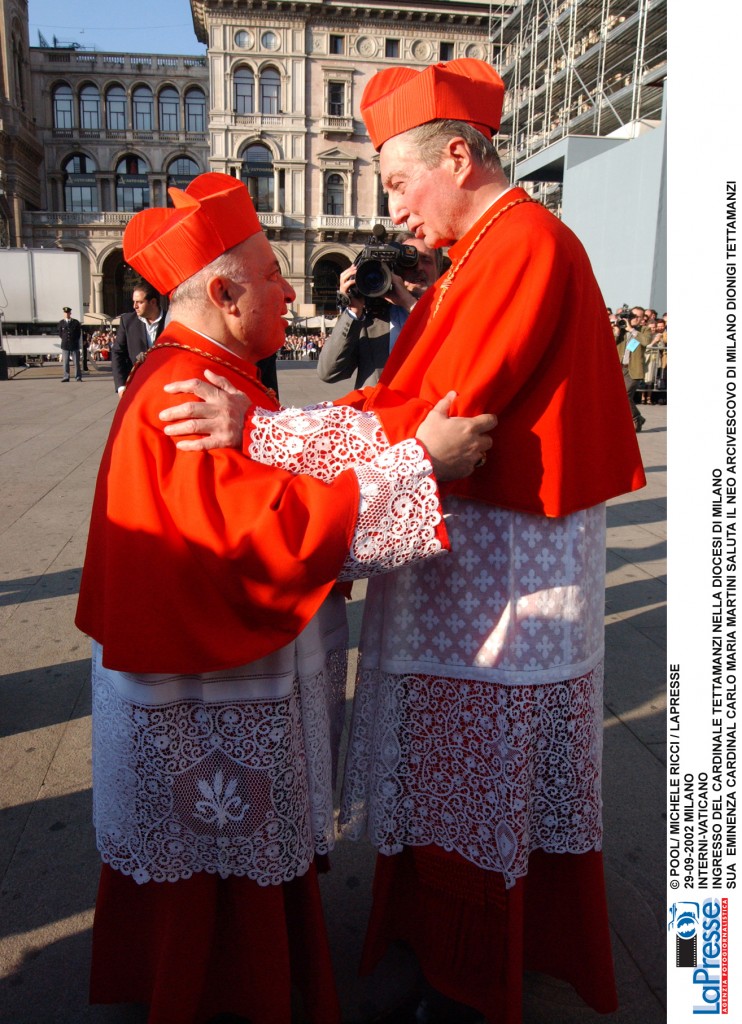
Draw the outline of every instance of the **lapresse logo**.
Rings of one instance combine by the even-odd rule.
[[[694,1015],[726,1014],[728,1001],[727,900],[707,899],[699,902],[689,901],[674,902],[669,909],[668,931],[675,937],[675,967],[691,971],[693,1005],[692,1010]]]

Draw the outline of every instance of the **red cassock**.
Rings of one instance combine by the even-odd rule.
[[[161,389],[167,382],[203,376],[204,365],[218,371],[263,408],[279,407],[258,381],[256,371],[202,337],[173,322],[161,339],[162,347],[137,368],[116,413],[100,468],[76,622],[79,628],[102,645],[106,666],[128,672],[200,672],[245,664],[281,647],[301,631],[330,591],[346,555],[356,516],[358,483],[353,473],[342,474],[333,486],[247,461],[240,453],[228,450],[185,458],[163,432],[157,414],[173,401]],[[98,1003],[147,1002],[151,1024],[205,1021],[216,1013],[231,1010],[267,1024],[289,1020],[292,985],[301,989],[309,1013],[315,1021],[340,1020],[314,864],[306,873],[283,885],[261,885],[249,878],[199,872],[177,882],[139,883],[104,863],[96,906],[90,1000]],[[201,350],[218,363],[167,343]]]
[[[339,1023],[340,1017],[316,873],[333,840],[332,776],[344,709],[347,631],[342,597],[330,593],[341,570],[362,576],[385,567],[384,557],[404,559],[447,546],[438,494],[423,447],[411,440],[391,452],[375,417],[365,417],[358,438],[347,425],[353,411],[330,408],[338,444],[317,428],[328,481],[259,463],[237,451],[179,452],[157,415],[175,400],[161,389],[170,381],[202,378],[205,367],[219,372],[270,415],[279,405],[259,383],[255,369],[179,323],[172,323],[131,379],[115,416],[97,482],[76,624],[93,639],[93,734],[94,818],[103,864],[94,924],[91,999],[96,1003],[141,1002],[149,1004],[149,1024],[200,1024],[218,1013],[235,1012],[259,1024],[283,1024],[290,1019],[292,986],[301,991],[306,1019],[318,1024]],[[352,439],[361,449],[370,431],[369,456],[356,471],[346,469]],[[374,529],[375,516],[393,526],[393,516],[386,515],[398,496],[400,531]],[[408,498],[425,509],[412,524]],[[389,487],[388,505],[368,511]]]
[[[517,187],[505,193],[449,251],[452,267],[416,305],[393,350],[379,385],[346,398],[361,408],[394,413],[400,433],[418,398],[420,407],[456,390],[455,414],[495,413],[499,419],[485,466],[466,479],[445,486],[444,509],[462,524],[451,536],[454,556],[462,542],[467,549],[458,564],[451,557],[434,567],[370,583],[366,603],[370,634],[363,638],[342,820],[353,825],[354,806],[368,801],[368,832],[386,854],[378,859],[363,968],[370,971],[395,939],[410,943],[428,980],[443,993],[479,1009],[491,1024],[516,1024],[521,1019],[522,971],[536,969],[566,980],[599,1012],[610,1012],[616,1003],[600,848],[599,753],[594,757],[597,838],[579,844],[580,853],[550,852],[560,844],[534,840],[528,820],[518,837],[528,868],[509,876],[481,867],[490,853],[480,835],[494,835],[502,822],[483,813],[484,799],[507,789],[509,769],[527,774],[527,760],[504,761],[501,778],[487,776],[495,754],[533,727],[532,764],[546,735],[527,709],[526,692],[574,694],[588,684],[593,708],[548,720],[557,729],[583,729],[594,752],[601,732],[604,534],[598,535],[600,507],[607,499],[644,486],[645,478],[605,305],[582,245],[569,229]],[[498,630],[507,639],[521,607],[525,609],[517,642],[527,649],[530,629],[549,644],[549,595],[561,602],[565,587],[538,581],[531,592],[513,553],[527,559],[534,579],[547,579],[546,562],[560,560],[560,522],[572,523],[574,539],[592,522],[599,541],[589,556],[598,567],[585,605],[594,627],[591,660],[574,673],[552,673],[545,686],[522,686],[543,681],[544,659],[511,654],[516,670],[504,680]],[[490,661],[467,664],[461,634],[475,632],[466,599],[482,613],[482,649]],[[481,790],[462,766],[459,790],[446,791],[438,829],[430,824],[438,809],[437,796],[458,765],[482,765]],[[419,647],[393,623],[414,594]],[[474,744],[475,726],[484,721],[490,731],[509,716],[512,731]],[[539,779],[519,791],[526,806],[539,804]],[[502,592],[509,566],[522,591],[516,601]],[[466,840],[464,803],[469,798],[477,816]],[[442,724],[436,693],[447,709],[464,708]],[[505,567],[491,568],[495,536],[502,556]],[[483,596],[479,589],[483,573],[497,580]],[[448,658],[433,648],[442,638],[456,656]],[[476,508],[506,510],[489,519]],[[539,531],[549,541],[530,541]],[[540,599],[538,615],[527,609]]]
[[[338,476],[331,487],[321,481],[249,462],[236,450],[218,449],[203,457],[184,458],[163,430],[157,414],[172,402],[161,389],[169,382],[202,377],[204,366],[217,370],[261,408],[278,409],[278,402],[261,387],[255,368],[234,359],[222,348],[178,323],[172,323],[154,351],[135,373],[116,414],[100,467],[76,620],[77,627],[103,645],[105,666],[130,672],[200,672],[246,664],[280,648],[302,631],[333,586],[347,553],[356,520],[359,484],[351,471]],[[171,344],[204,350],[216,363],[183,348],[168,348]]]
[[[605,305],[583,246],[573,233],[539,204],[528,201],[523,189],[511,189],[448,251],[454,268],[464,259],[449,286],[445,274],[415,306],[394,347],[377,388],[355,393],[348,400],[381,413],[385,409],[398,413],[401,436],[409,436],[406,417],[420,415],[414,403],[401,404],[401,396],[416,397],[433,404],[451,390],[458,392],[451,414],[468,416],[487,411],[499,416],[486,466],[469,477],[448,485],[447,492],[512,509],[554,517],[590,507],[646,484]],[[494,214],[496,218],[479,240],[475,241]]]

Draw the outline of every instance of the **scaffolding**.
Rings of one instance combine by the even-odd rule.
[[[506,84],[505,105],[498,144],[505,168],[513,182],[516,178],[516,165],[567,135],[612,136],[630,138],[659,123],[662,111],[662,89],[667,67],[666,0],[516,0],[512,3],[490,4],[489,33],[493,62]],[[561,191],[558,185],[541,186],[544,193]]]

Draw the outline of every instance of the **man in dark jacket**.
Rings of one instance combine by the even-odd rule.
[[[325,342],[320,352],[317,371],[321,380],[331,383],[350,378],[356,372],[355,389],[377,384],[393,345],[412,308],[421,296],[435,281],[440,271],[440,264],[436,252],[409,232],[395,235],[395,241],[413,246],[418,252],[417,264],[404,270],[403,278],[393,274],[393,287],[382,306],[371,311],[367,309],[365,300],[354,288],[357,267],[355,263],[340,274],[339,293],[347,297],[348,305],[338,318],[332,332]]]
[[[80,358],[81,324],[78,320],[71,317],[71,307],[63,307],[63,317],[58,324],[58,333],[61,340],[61,347],[63,354],[63,373],[62,382],[70,382],[70,354],[74,356],[75,376],[75,381],[82,381]]]
[[[133,312],[122,314],[111,353],[112,368],[115,388],[119,394],[123,392],[130,372],[138,357],[152,347],[164,328],[165,316],[162,310],[159,293],[147,283],[143,282],[133,290],[132,297]]]

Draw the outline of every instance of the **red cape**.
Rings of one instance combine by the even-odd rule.
[[[537,202],[524,202],[508,210],[492,223],[461,265],[435,313],[445,276],[417,303],[390,355],[379,385],[343,400],[378,412],[392,441],[410,432],[427,403],[433,404],[450,390],[458,391],[453,414],[496,413],[498,420],[486,465],[468,478],[449,485],[446,492],[529,513],[560,516],[601,503],[617,495],[640,488],[646,483],[615,344],[604,303],[583,246],[569,229]],[[492,215],[527,193],[516,188],[500,198],[449,252],[454,268]],[[400,392],[423,400],[402,405]]]
[[[331,485],[252,462],[237,450],[182,453],[163,431],[158,412],[183,400],[162,391],[167,382],[202,376],[206,366],[218,371],[262,408],[278,408],[257,381],[255,368],[177,323],[172,323],[135,373],[119,404],[99,470],[76,620],[77,627],[102,644],[106,667],[134,673],[198,673],[246,664],[287,644],[302,630],[331,589],[348,553],[358,512],[359,492],[356,474],[346,470]],[[228,363],[216,365],[197,353],[163,347],[172,341],[201,349]]]

